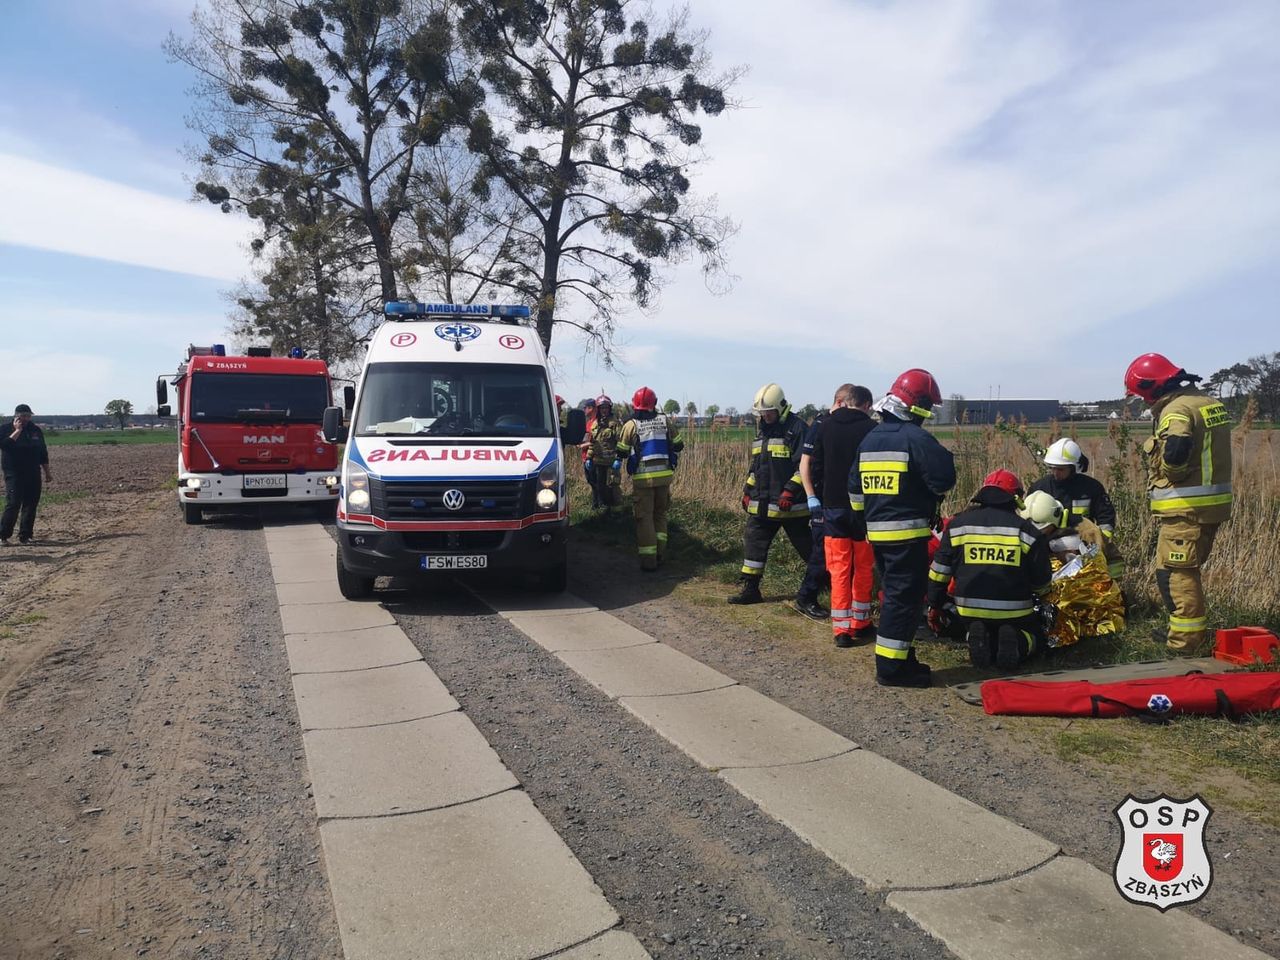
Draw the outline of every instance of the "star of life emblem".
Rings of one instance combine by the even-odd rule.
[[[1185,800],[1176,800],[1164,795],[1144,801],[1130,795],[1113,810],[1122,828],[1122,841],[1113,872],[1114,881],[1121,896],[1133,903],[1151,906],[1163,912],[1175,906],[1197,902],[1207,894],[1212,881],[1212,868],[1204,838],[1204,829],[1213,810],[1197,795]]]
[[[456,343],[461,343],[476,339],[481,333],[481,329],[475,325],[459,321],[438,324],[434,329],[435,334],[442,339]]]

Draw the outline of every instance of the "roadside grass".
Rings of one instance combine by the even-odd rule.
[[[1187,794],[1198,793],[1211,803],[1223,803],[1280,829],[1280,810],[1272,801],[1280,781],[1280,712],[1232,720],[1186,715],[1164,725],[1129,719],[1097,720],[1002,716],[1002,726],[1067,763],[1111,768],[1128,780],[1140,773]],[[830,627],[804,618],[779,601],[792,599],[805,567],[780,532],[771,551],[761,589],[769,603],[740,607],[724,603],[738,579],[742,555],[743,512],[734,508],[742,480],[728,473],[732,466],[745,467],[745,453],[736,441],[704,443],[702,457],[689,458],[698,446],[691,443],[679,468],[696,467],[677,479],[669,521],[670,542],[664,571],[678,580],[675,594],[733,628],[748,626],[777,638],[806,638],[829,647]],[[1053,651],[1032,669],[1049,670],[1167,658],[1163,638],[1166,616],[1149,583],[1142,585],[1137,577],[1150,575],[1145,561],[1124,582],[1134,600],[1125,632],[1114,636],[1091,638]],[[579,535],[634,556],[635,543],[629,495],[612,517],[591,510],[589,489],[579,471],[570,470],[570,516]],[[1224,598],[1214,590],[1227,578],[1209,579],[1211,628],[1256,624],[1280,632],[1280,609],[1273,603],[1274,591],[1263,589],[1259,603],[1240,602],[1249,593],[1233,589]],[[965,646],[947,641],[919,642],[919,655],[951,683],[990,676],[970,668]],[[717,478],[707,466],[715,461],[724,474]]]
[[[46,492],[42,494],[41,501],[46,504],[63,504],[71,502],[91,496],[90,491],[80,490],[74,490],[72,491],[60,491]]]
[[[85,445],[109,445],[158,444],[175,443],[177,438],[177,430],[165,429],[114,430],[88,431],[62,431],[45,428],[46,443],[50,446]]]

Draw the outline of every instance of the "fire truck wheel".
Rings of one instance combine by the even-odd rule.
[[[322,501],[314,505],[314,513],[322,521],[335,519],[337,503],[335,499],[328,501]]]
[[[185,523],[189,525],[197,525],[203,523],[203,515],[202,508],[197,504],[181,504]]]
[[[567,588],[567,561],[562,561],[540,575],[539,585],[543,591],[550,593],[563,593]]]
[[[368,598],[373,592],[375,578],[360,576],[347,571],[342,562],[340,551],[337,553],[336,572],[340,593],[346,600],[358,600]]]

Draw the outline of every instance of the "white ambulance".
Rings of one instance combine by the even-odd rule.
[[[369,596],[377,576],[439,571],[496,570],[532,575],[547,590],[562,591],[566,586],[568,512],[565,469],[566,447],[574,465],[585,428],[583,411],[570,409],[567,426],[561,428],[543,346],[524,306],[393,303],[385,305],[388,318],[371,339],[348,425],[342,427],[342,411],[334,406],[325,411],[324,436],[346,442],[337,515],[339,588],[348,600]]]

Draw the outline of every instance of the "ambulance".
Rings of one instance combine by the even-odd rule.
[[[384,307],[387,318],[370,342],[348,424],[337,406],[325,410],[324,437],[347,445],[341,466],[337,520],[337,577],[341,595],[352,600],[370,595],[376,577],[420,573],[493,570],[532,580],[548,591],[563,591],[566,587],[568,510],[565,465],[567,447],[573,458],[586,430],[583,412],[572,409],[563,428],[559,421],[545,353],[525,305],[390,303]]]

